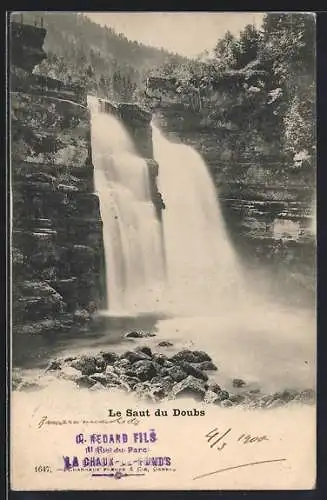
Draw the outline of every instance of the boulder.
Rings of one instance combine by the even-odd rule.
[[[125,333],[125,338],[142,338],[151,337],[155,336],[155,334],[151,332],[135,331],[133,331],[126,334]]]
[[[161,347],[168,347],[173,346],[173,343],[169,341],[162,341],[158,343],[158,346]]]
[[[237,379],[233,379],[232,383],[234,388],[240,388],[246,385],[245,381],[241,379],[235,378]]]
[[[209,384],[208,389],[209,390],[218,394],[219,393],[221,392],[221,387],[216,383],[211,383],[213,384]]]
[[[178,361],[185,361],[191,363],[200,363],[206,361],[211,361],[211,360],[210,356],[203,351],[202,351],[183,350],[178,352],[178,353],[171,357],[171,361],[177,362]]]
[[[140,360],[133,363],[133,364],[132,368],[133,372],[137,378],[142,381],[147,381],[152,379],[157,373],[156,369],[154,365],[151,361],[147,360]]]
[[[198,369],[202,371],[217,371],[217,367],[215,364],[210,361],[204,361],[198,364],[195,364]]]
[[[96,365],[98,372],[102,372],[104,371],[106,367],[106,363],[103,357],[104,356],[98,355],[95,358]]]
[[[208,390],[205,392],[204,399],[204,403],[209,404],[210,404],[214,403],[217,399],[217,394],[215,392]]]
[[[194,352],[193,350],[193,355],[195,356],[197,360],[196,362],[200,363],[206,361],[212,361],[211,357],[205,352],[203,351],[199,351],[195,350]]]
[[[161,397],[163,397],[168,396],[174,384],[174,380],[169,376],[163,376],[165,377],[157,376],[151,380],[151,386],[155,388],[161,389],[162,390],[157,392],[159,396],[161,393]]]
[[[127,384],[130,389],[130,390],[134,390],[135,386],[139,383],[139,378],[130,376],[124,375],[118,379],[125,383],[123,384]]]
[[[185,361],[191,363],[195,363],[197,362],[197,358],[196,357],[191,350],[183,350],[181,351],[180,351],[171,357],[170,360],[175,363],[179,361]]]
[[[137,347],[136,350],[136,351],[141,352],[148,356],[150,358],[152,358],[153,355],[151,349],[149,347],[145,346],[141,347]]]
[[[281,392],[276,392],[273,396],[273,400],[280,400],[283,402],[287,403],[293,400],[297,395],[298,394],[297,391],[291,390],[287,390],[287,389]]]
[[[222,390],[218,391],[220,392],[216,392],[217,396],[217,400],[216,401],[218,402],[223,401],[229,399],[229,395],[228,391]]]
[[[197,400],[202,401],[206,391],[203,384],[196,378],[190,375],[181,381],[175,384],[172,389],[172,397],[177,398],[188,396],[192,396],[191,397]]]
[[[187,377],[187,373],[184,371],[183,371],[181,367],[177,366],[171,366],[173,367],[166,368],[164,373],[163,371],[161,372],[163,376],[168,376],[176,382],[180,382],[186,378]]]
[[[84,355],[75,361],[71,362],[70,366],[82,372],[82,375],[91,375],[97,372],[98,371],[97,358],[94,356],[90,356]]]
[[[117,353],[109,351],[101,351],[100,354],[104,360],[106,364],[112,364],[119,359],[119,355]]]
[[[124,359],[118,359],[118,360],[114,362],[113,367],[117,372],[125,372],[126,370],[131,368],[131,363],[128,359],[122,358]],[[108,369],[108,366],[107,367]]]
[[[163,354],[159,353],[155,353],[154,355],[153,353],[153,358],[156,362],[157,363],[163,366],[169,367],[170,366],[174,366],[174,363],[170,362],[167,357]],[[168,362],[168,366],[167,364]]]
[[[128,351],[121,355],[120,359],[126,359],[131,363],[133,364],[134,363],[137,361],[144,360],[151,360],[151,356],[148,355],[141,351]]]
[[[206,381],[208,380],[208,376],[199,369],[194,367],[192,364],[184,361],[179,361],[178,364],[182,369],[183,371],[189,375],[191,375],[196,378]]]

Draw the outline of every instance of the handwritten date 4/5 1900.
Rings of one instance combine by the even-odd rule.
[[[210,448],[214,448],[218,451],[222,450],[227,446],[229,442],[233,441],[245,445],[259,443],[265,441],[269,441],[268,435],[251,435],[247,433],[240,434],[235,437],[232,433],[232,429],[230,428],[225,431],[222,431],[217,428],[214,428],[205,435],[206,439],[209,444]]]

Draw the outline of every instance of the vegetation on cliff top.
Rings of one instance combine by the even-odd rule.
[[[308,172],[314,172],[315,149],[315,20],[313,15],[305,13],[270,13],[265,16],[261,27],[247,25],[238,37],[228,32],[218,40],[212,58],[190,60],[177,55],[132,41],[108,27],[102,27],[79,13],[52,13],[44,12],[24,12],[23,23],[34,24],[40,18],[47,31],[44,47],[48,57],[34,70],[39,74],[61,80],[66,83],[78,83],[87,88],[90,93],[115,101],[143,101],[146,77],[160,75],[176,82],[175,89],[181,100],[188,100],[200,113],[201,124],[210,127],[220,126],[224,123],[231,123],[239,129],[237,148],[241,148],[241,156],[252,158],[268,150],[270,157],[283,157],[288,166]],[[20,14],[12,15],[14,20],[21,20]]]
[[[260,144],[266,144],[271,154],[273,144],[278,155],[282,153],[287,164],[296,169],[312,170],[315,154],[315,18],[310,14],[278,14],[270,13],[265,16],[261,28],[250,25],[246,26],[238,37],[228,32],[217,42],[212,58],[205,61],[197,60],[180,64],[173,61],[167,62],[154,72],[156,76],[160,75],[176,81],[177,93],[183,96],[189,95],[191,104],[198,104],[197,110],[203,115],[203,122],[212,128],[223,122],[236,124],[242,135],[246,134],[247,152],[252,158],[260,148]],[[199,96],[194,101],[194,94]]]

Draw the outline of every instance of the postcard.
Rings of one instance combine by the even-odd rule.
[[[11,12],[8,39],[9,66],[10,158],[11,337],[10,480],[14,491],[93,490],[314,490],[316,479],[316,141],[315,14],[299,12]]]

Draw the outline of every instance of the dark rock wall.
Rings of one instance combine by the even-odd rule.
[[[158,170],[159,166],[153,158],[153,150],[151,122],[152,114],[139,105],[132,103],[120,103],[114,104],[103,99],[99,99],[99,109],[103,112],[111,114],[121,120],[129,134],[134,144],[135,149],[138,154],[146,160],[149,171],[150,186],[153,204],[155,205],[157,215],[160,221],[162,215],[162,211],[165,207],[162,197],[158,189],[157,182]]]
[[[35,58],[22,66],[17,58],[18,49],[12,56],[10,89],[11,111],[11,168],[12,224],[12,297],[14,333],[40,333],[66,330],[89,320],[93,313],[104,303],[105,297],[103,241],[98,197],[93,192],[93,168],[91,158],[90,123],[89,110],[85,107],[86,95],[82,88],[69,88],[54,80],[37,77],[27,71],[32,69]],[[20,34],[20,46],[24,49],[33,43],[33,53],[42,52],[44,33],[40,28],[22,25],[21,29],[15,28]],[[25,58],[29,58],[30,51],[26,49]]]

